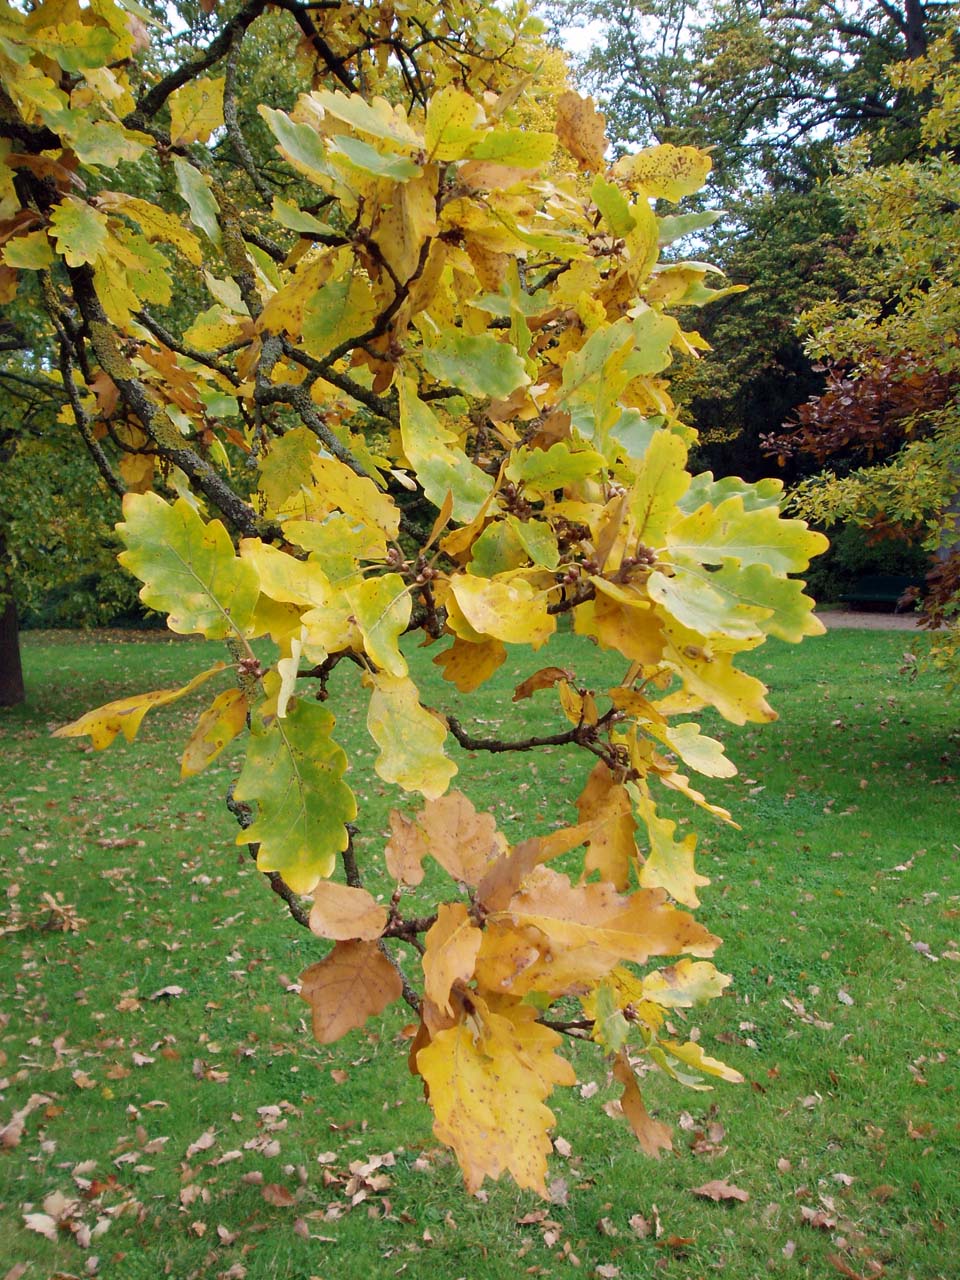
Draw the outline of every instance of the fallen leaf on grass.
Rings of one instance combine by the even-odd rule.
[[[175,985],[169,985],[158,990],[147,997],[151,1001],[155,1001],[162,999],[176,998],[185,995],[186,991],[183,987]]]
[[[801,1216],[804,1223],[814,1228],[824,1230],[832,1230],[836,1225],[836,1218],[825,1212],[808,1206],[801,1206]]]
[[[897,1188],[889,1184],[881,1184],[869,1191],[869,1195],[879,1203],[884,1203],[897,1194]]]
[[[276,1207],[290,1207],[296,1203],[296,1196],[285,1187],[277,1183],[269,1183],[262,1186],[262,1197],[270,1204]]]
[[[868,1279],[859,1272],[854,1270],[838,1254],[827,1254],[827,1260],[834,1268],[838,1272],[849,1280],[866,1280]]]
[[[205,1131],[193,1142],[188,1147],[186,1153],[186,1158],[188,1160],[198,1153],[208,1150],[215,1144],[215,1132],[212,1128]]]
[[[51,1098],[43,1094],[32,1094],[25,1105],[14,1113],[9,1122],[0,1129],[0,1149],[11,1149],[17,1146],[21,1140],[27,1118],[34,1110],[51,1102]]]
[[[708,1198],[717,1202],[733,1200],[743,1202],[749,1200],[749,1192],[742,1189],[721,1179],[715,1179],[691,1190],[693,1194],[704,1198]]]

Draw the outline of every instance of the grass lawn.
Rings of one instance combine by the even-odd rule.
[[[902,633],[838,631],[796,649],[774,642],[742,663],[769,684],[782,720],[767,728],[717,726],[742,774],[703,788],[741,820],[742,831],[725,828],[678,797],[670,812],[701,832],[699,870],[712,877],[699,917],[726,940],[717,962],[736,979],[726,998],[693,1018],[707,1048],[743,1071],[748,1083],[699,1094],[651,1075],[644,1092],[652,1112],[676,1124],[674,1153],[655,1163],[640,1154],[623,1118],[603,1111],[619,1092],[590,1046],[572,1046],[583,1087],[555,1094],[560,1151],[553,1161],[554,1202],[546,1205],[503,1182],[467,1199],[450,1156],[437,1148],[417,1081],[407,1072],[403,1008],[330,1049],[312,1043],[293,983],[324,946],[296,926],[240,849],[221,797],[238,764],[234,752],[197,779],[179,783],[177,756],[205,695],[148,716],[138,743],[95,755],[82,740],[51,741],[49,730],[111,697],[181,683],[210,660],[194,641],[137,643],[47,634],[25,637],[29,706],[0,714],[3,778],[0,794],[0,1145],[0,1278],[68,1276],[360,1280],[369,1277],[661,1276],[665,1279],[853,1276],[953,1280],[960,1274],[957,980],[960,970],[959,710],[933,674],[911,681],[897,673],[903,649],[925,641]],[[531,757],[460,757],[460,784],[512,839],[569,818],[590,763],[565,749]],[[538,664],[578,665],[578,678],[602,690],[612,682],[600,656],[561,634],[534,665],[510,660],[474,700],[476,717],[514,737],[547,716],[550,694],[511,705],[512,686]],[[361,799],[360,858],[378,859],[394,790],[363,774],[373,755],[356,698],[337,735],[356,761],[351,780]],[[697,1199],[692,1188],[723,1178],[750,1193],[747,1202]],[[458,699],[428,673],[427,696],[453,711]]]

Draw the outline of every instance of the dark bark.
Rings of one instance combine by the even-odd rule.
[[[19,645],[19,636],[17,614],[10,583],[11,575],[6,553],[6,545],[0,533],[0,706],[16,706],[26,701]]]

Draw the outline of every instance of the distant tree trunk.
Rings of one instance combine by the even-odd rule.
[[[25,692],[20,654],[18,622],[15,604],[12,592],[11,567],[7,559],[5,542],[0,531],[0,706],[15,706],[25,701]]]

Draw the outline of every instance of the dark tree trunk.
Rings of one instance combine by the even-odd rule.
[[[926,6],[919,0],[906,0],[903,11],[903,18],[900,26],[905,38],[907,59],[913,60],[926,54],[929,42],[928,38]]]
[[[10,583],[10,568],[6,556],[6,548],[3,538],[0,533],[0,706],[15,706],[25,701],[25,692],[20,654],[17,614]]]

